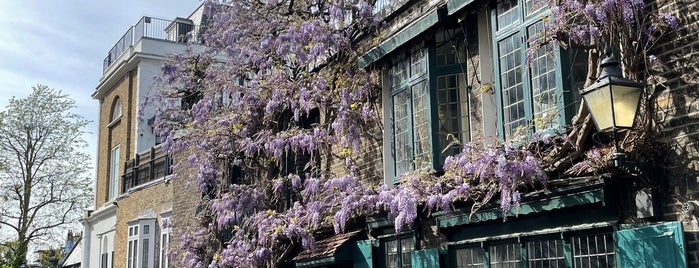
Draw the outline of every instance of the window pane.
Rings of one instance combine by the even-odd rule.
[[[129,241],[128,243],[127,258],[127,268],[131,268],[132,266],[132,261],[134,256],[133,255],[133,241]]]
[[[416,169],[431,167],[430,124],[429,126],[428,93],[427,83],[424,80],[411,87],[412,95],[412,103],[414,155],[414,162]]]
[[[479,268],[484,266],[484,250],[481,248],[468,248],[456,250],[456,268],[474,268],[479,267]]]
[[[611,232],[606,234],[602,234],[585,236],[573,237],[572,239],[574,267],[579,268],[615,267],[614,256],[614,246]]]
[[[500,268],[519,267],[521,257],[520,252],[520,244],[503,244],[501,245],[496,245],[490,246],[489,250],[490,258],[490,268]]]
[[[398,253],[397,240],[393,240],[391,241],[386,241],[385,243],[386,257],[386,267],[398,267],[397,255]]]
[[[518,0],[505,0],[499,2],[497,6],[497,30],[500,30],[505,27],[511,25],[515,23],[519,20],[519,16],[517,10]]]
[[[527,16],[537,12],[547,6],[547,1],[539,0],[525,0],[525,6],[524,4],[525,10],[525,15]]]
[[[547,241],[536,241],[528,242],[527,245],[529,268],[545,268],[552,267],[550,268],[565,267],[565,262],[563,248],[563,240],[551,240]]]
[[[411,148],[408,142],[409,137],[408,113],[408,98],[407,93],[404,91],[393,96],[394,144],[395,173],[397,176],[409,170],[411,166],[410,159]]]
[[[436,45],[436,51],[435,55],[436,59],[436,66],[439,67],[456,64],[460,62],[464,59],[462,54],[460,53],[463,49],[463,45],[462,41],[464,40],[461,29],[455,28],[457,29],[448,29],[440,30],[435,33]],[[461,56],[461,60],[457,58]]]
[[[402,267],[410,267],[412,266],[411,259],[411,254],[415,247],[415,239],[412,237],[408,238],[405,238],[400,240],[401,253],[402,257]]]
[[[503,115],[503,121],[505,128],[505,138],[508,139],[516,135],[527,134],[525,133],[515,133],[520,127],[524,127],[526,123],[524,107],[524,89],[521,80],[521,69],[520,47],[518,43],[520,39],[520,34],[515,34],[498,42],[499,52],[500,78],[502,90]]]
[[[120,175],[119,177],[120,161],[120,147],[116,146],[111,150],[110,159],[110,168],[109,195],[109,199],[111,200],[117,197],[119,193],[119,183]]]
[[[396,87],[408,80],[408,65],[409,63],[407,59],[398,59],[392,68],[392,87]]]
[[[149,252],[149,239],[144,237],[142,247],[143,249],[142,266],[140,267],[144,268],[148,268]]]
[[[425,49],[423,48],[418,48],[411,52],[410,67],[410,76],[411,78],[415,78],[426,73],[425,54]]]
[[[439,108],[438,107],[440,147],[439,153],[441,154],[440,161],[444,161],[446,156],[455,154],[460,152],[461,147],[454,144],[455,141],[460,144],[464,144],[470,140],[470,134],[468,106],[468,100],[462,73],[453,75],[441,76],[437,78],[438,82]],[[449,150],[446,150],[451,143]]]
[[[139,266],[137,264],[138,260],[137,255],[138,249],[138,245],[137,241],[133,241],[133,249],[131,261],[132,261],[132,267],[136,268],[137,267]]]
[[[160,268],[165,268],[167,267],[168,259],[168,247],[169,247],[168,243],[169,237],[168,233],[164,232],[161,236],[161,245],[160,252],[161,250],[160,257]]]
[[[150,226],[148,225],[144,225],[143,228],[143,232],[144,236],[145,234],[149,234]]]
[[[543,46],[538,48],[530,59],[530,78],[532,94],[532,104],[534,115],[534,127],[538,130],[554,128],[559,126],[558,111],[558,99],[556,95],[557,90],[556,86],[555,69],[554,52],[551,46]],[[544,23],[540,21],[528,27],[527,31],[530,40],[535,44],[544,34]]]

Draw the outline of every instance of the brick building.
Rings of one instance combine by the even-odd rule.
[[[83,220],[84,231],[82,267],[168,267],[167,252],[172,222],[175,189],[168,176],[170,172],[170,158],[160,147],[158,133],[154,132],[153,120],[156,109],[149,99],[155,92],[154,86],[163,61],[167,55],[185,51],[188,42],[196,40],[204,9],[203,4],[187,18],[177,18],[173,21],[144,16],[122,36],[111,49],[103,62],[103,74],[92,97],[100,102],[99,119],[98,152],[95,209],[86,211]]]
[[[678,267],[699,265],[699,226],[696,209],[699,189],[696,137],[696,90],[699,77],[697,43],[699,4],[688,0],[655,0],[648,7],[679,16],[681,23],[679,31],[663,41],[654,52],[665,64],[655,72],[657,80],[643,81],[660,88],[654,102],[654,146],[665,152],[662,162],[646,163],[635,170],[615,169],[609,172],[578,175],[562,172],[552,177],[547,190],[523,194],[521,207],[505,221],[497,204],[487,205],[471,216],[466,206],[450,214],[435,214],[419,219],[412,230],[395,233],[392,221],[381,215],[369,217],[365,225],[346,233],[319,239],[317,251],[300,253],[293,259],[297,267],[514,267]],[[569,151],[570,155],[584,153],[599,141],[597,131],[582,109],[579,92],[585,82],[584,62],[570,51],[559,49],[546,49],[535,54],[529,63],[526,59],[527,41],[541,28],[549,9],[533,7],[531,0],[413,0],[385,1],[379,0],[374,10],[385,22],[377,39],[367,43],[373,46],[358,62],[361,67],[382,73],[383,138],[364,148],[367,162],[361,162],[363,176],[371,180],[379,178],[389,185],[397,183],[397,177],[406,171],[428,167],[440,170],[445,156],[456,152],[445,149],[448,135],[465,142],[495,137],[505,140],[518,136],[522,126],[529,126],[527,132],[571,133],[565,126],[588,129],[582,137],[583,151]],[[117,267],[163,267],[163,251],[169,218],[174,222],[173,234],[189,228],[201,193],[179,181],[169,181],[159,166],[167,165],[167,157],[154,147],[155,137],[146,121],[138,119],[139,92],[147,92],[142,73],[153,71],[149,62],[157,66],[163,55],[184,47],[175,42],[136,37],[132,47],[105,59],[105,74],[94,95],[101,102],[96,210],[85,216],[85,263],[89,268],[114,262]],[[136,52],[149,46],[145,42],[162,43],[155,54]],[[534,122],[541,117],[550,118],[545,122]],[[173,243],[187,243],[173,237]],[[564,165],[572,166],[579,157]],[[117,168],[111,166],[128,159]]]
[[[580,175],[554,171],[546,191],[537,191],[523,195],[521,207],[505,221],[498,204],[486,205],[471,216],[467,206],[454,213],[434,215],[418,220],[411,231],[395,233],[393,222],[380,215],[368,218],[362,234],[348,233],[320,239],[316,253],[303,252],[294,259],[297,267],[511,267],[699,267],[699,232],[696,207],[698,198],[696,92],[699,75],[697,36],[699,32],[699,3],[683,0],[657,0],[647,3],[648,8],[677,16],[681,22],[679,31],[666,38],[653,52],[665,65],[653,70],[655,78],[644,82],[657,91],[653,104],[653,141],[648,144],[662,153],[661,159],[632,159],[621,164],[620,168]],[[530,133],[541,132],[564,133],[581,136],[582,151],[566,153],[564,165],[570,167],[583,158],[566,158],[609,143],[588,119],[579,94],[585,84],[586,58],[581,59],[572,51],[549,47],[539,51],[527,62],[527,41],[535,38],[550,10],[527,0],[404,0],[400,1],[376,1],[375,11],[385,22],[377,40],[369,40],[373,47],[357,62],[361,67],[381,72],[383,116],[383,176],[385,184],[397,183],[396,178],[405,171],[429,167],[440,170],[445,156],[454,152],[444,150],[448,134],[467,142],[492,137],[507,140],[517,137],[522,126]],[[571,125],[588,131],[572,133],[563,127]],[[627,153],[639,155],[645,148],[634,148]],[[535,121],[542,117],[551,118],[544,123]]]

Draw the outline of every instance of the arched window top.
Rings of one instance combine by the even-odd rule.
[[[107,253],[109,248],[108,240],[109,240],[107,236],[105,236],[101,239],[103,240],[102,243],[102,248],[101,252],[103,253]]]
[[[111,120],[109,121],[113,121],[121,117],[122,113],[122,105],[121,101],[119,97],[116,97],[113,103],[112,107],[111,116]]]

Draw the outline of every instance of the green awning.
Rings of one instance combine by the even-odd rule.
[[[449,15],[451,15],[457,12],[468,5],[474,2],[474,0],[449,0],[447,4],[448,14]]]
[[[524,215],[568,207],[589,204],[600,203],[604,203],[604,190],[600,188],[557,196],[549,197],[544,199],[523,203],[520,206],[516,215]],[[466,212],[453,215],[438,217],[437,222],[438,228],[446,228],[497,219],[503,217],[502,212],[499,208],[493,208],[478,211],[471,216]],[[512,210],[518,210],[514,208]],[[516,216],[514,214],[510,216]]]
[[[373,48],[367,53],[358,59],[358,64],[360,68],[364,68],[380,59],[397,48],[411,40],[427,30],[439,21],[438,10],[434,10],[408,26],[379,45]]]

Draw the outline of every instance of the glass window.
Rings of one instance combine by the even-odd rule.
[[[407,171],[431,166],[431,131],[430,120],[431,112],[429,108],[429,89],[427,82],[426,52],[424,48],[412,49],[410,54],[395,61],[391,69],[392,112],[393,138],[393,150],[395,175],[397,176]]]
[[[169,247],[171,225],[170,222],[172,219],[168,218],[164,218],[161,222],[160,248],[159,261],[159,268],[165,268],[169,267],[169,259],[168,255]]]
[[[500,69],[501,95],[502,103],[504,133],[506,137],[511,137],[518,134],[514,133],[526,126],[526,122],[524,89],[522,82],[521,59],[521,48],[519,44],[521,37],[519,34],[515,34],[498,41],[498,50]]]
[[[138,268],[138,244],[139,242],[138,225],[133,226],[129,226],[128,231],[128,237],[127,260],[127,268]]]
[[[155,248],[153,241],[155,240],[155,235],[153,231],[155,220],[151,219],[147,219],[145,220],[139,220],[134,223],[130,223],[128,228],[127,251],[127,268],[146,268],[153,267],[154,263],[154,258],[153,256]],[[139,234],[139,228],[141,231]]]
[[[119,192],[119,182],[120,178],[119,174],[120,164],[120,146],[118,145],[112,149],[110,154],[109,183],[109,200],[113,200],[118,196]]]
[[[532,105],[534,117],[535,128],[540,129],[554,128],[559,126],[558,112],[557,112],[559,100],[557,95],[555,64],[554,52],[552,46],[542,46],[535,51],[531,59],[529,59],[530,85],[532,93]],[[544,25],[543,21],[538,21],[527,28],[530,43],[535,42],[543,37]]]
[[[148,268],[149,261],[149,250],[148,252],[149,246],[149,240],[148,238],[144,238],[142,242],[143,253],[142,268]]]
[[[501,123],[501,136],[505,139],[510,139],[527,135],[532,131],[553,130],[559,129],[562,122],[561,115],[564,111],[564,101],[572,102],[575,100],[563,99],[561,85],[563,84],[561,64],[558,48],[553,45],[539,46],[540,42],[546,35],[542,12],[547,12],[544,6],[533,0],[500,0],[494,10],[496,16],[493,23],[496,29],[494,38],[495,62],[497,72],[495,76],[498,89],[498,104],[501,112],[499,119]]]
[[[385,263],[387,268],[412,267],[411,256],[413,250],[415,250],[415,237],[409,237],[407,238],[402,238],[384,241],[385,253]]]
[[[484,249],[480,248],[470,248],[460,249],[456,250],[456,268],[474,268],[478,267],[479,268],[484,267]]]
[[[489,247],[490,263],[490,268],[507,268],[511,267],[514,268],[520,266],[521,256],[520,250],[521,246],[518,244],[501,244],[499,245],[493,245]]]
[[[528,262],[530,268],[552,268],[565,267],[565,260],[563,248],[563,240],[544,240],[542,241],[533,241],[527,242]]]
[[[100,259],[101,257],[100,264],[100,268],[108,268],[109,258],[109,247],[110,249],[109,239],[107,235],[103,235],[102,238],[101,252]]]
[[[581,268],[614,267],[615,263],[614,258],[614,244],[611,232],[606,234],[601,234],[573,237],[572,240],[572,251],[574,267]]]
[[[444,161],[446,156],[459,153],[461,150],[461,146],[453,146],[457,143],[462,144],[470,139],[470,129],[468,109],[468,98],[465,84],[463,74],[451,74],[453,75],[437,76],[437,87],[439,107],[438,109],[439,127],[439,136],[440,152],[444,152],[441,156],[440,161]]]
[[[506,241],[493,241],[491,245],[485,244],[487,251],[478,246],[467,248],[457,248],[451,252],[456,268],[486,267],[490,268],[511,267],[520,267],[524,266],[532,268],[551,268],[568,267],[566,259],[573,261],[573,267],[580,268],[603,268],[615,266],[614,241],[611,233],[595,234],[569,237],[564,240],[559,238],[530,240],[519,243],[502,243]]]
[[[117,97],[114,102],[111,113],[111,120],[109,121],[113,121],[121,117],[122,113],[122,104],[120,98]]]
[[[393,160],[394,179],[407,171],[428,168],[440,169],[445,157],[459,152],[461,148],[455,145],[470,141],[467,83],[465,77],[464,39],[462,30],[458,28],[437,30],[433,39],[404,50],[393,58],[389,71],[390,92],[391,114],[386,117],[391,119],[392,134],[391,153]]]

